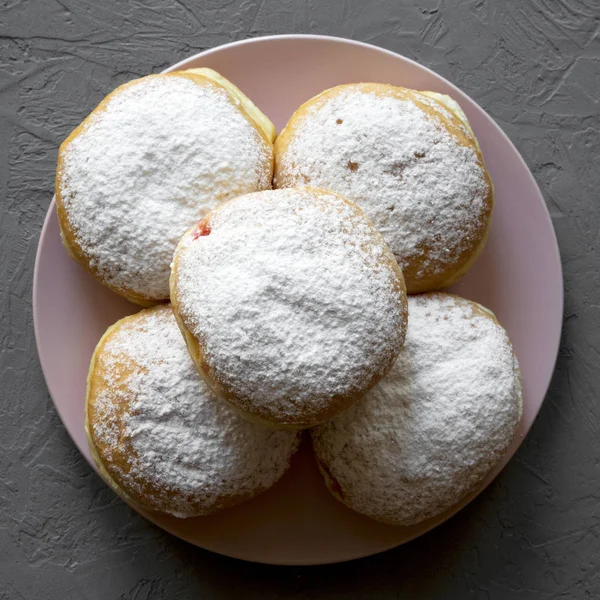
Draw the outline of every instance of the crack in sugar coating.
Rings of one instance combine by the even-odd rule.
[[[94,386],[92,433],[106,468],[131,496],[142,499],[153,508],[184,517],[213,512],[217,508],[251,497],[274,484],[287,469],[299,442],[298,433],[273,430],[249,423],[214,396],[199,375],[189,354],[170,307],[160,307],[140,313],[119,326],[109,337],[97,361],[96,371],[102,373],[102,386]]]
[[[59,189],[73,235],[93,269],[111,286],[157,300],[169,298],[168,282],[172,255],[180,236],[202,216],[221,201],[237,195],[270,187],[270,169],[272,150],[229,97],[226,91],[211,82],[202,85],[182,76],[149,77],[135,82],[111,97],[103,110],[92,114],[82,131],[61,150],[62,166],[59,179]]]
[[[358,209],[335,194],[309,188],[280,190],[252,194],[225,204],[210,217],[211,234],[204,237],[184,236],[176,254],[175,291],[177,309],[187,328],[201,343],[210,375],[228,387],[243,409],[287,424],[321,417],[335,398],[362,392],[391,365],[402,344],[406,319],[405,299],[401,277],[381,237]]]
[[[275,183],[278,188],[304,183],[333,190],[356,202],[367,214],[384,236],[403,270],[416,264],[421,265],[417,275],[442,273],[455,262],[465,247],[476,247],[487,224],[489,186],[475,148],[460,144],[447,130],[438,118],[428,114],[408,97],[404,99],[362,90],[359,84],[336,93],[317,97],[302,116],[293,121],[293,129],[286,138],[287,148],[276,155]],[[447,119],[453,117],[441,104],[425,96],[419,96],[419,101]],[[467,130],[462,124],[458,127],[467,135]]]
[[[400,524],[412,524],[437,514],[453,505],[474,488],[499,460],[513,439],[521,416],[522,394],[517,362],[507,335],[491,316],[474,311],[474,303],[446,294],[430,294],[409,297],[409,323],[405,345],[391,371],[359,402],[336,418],[312,430],[311,434],[316,454],[339,489],[339,494],[350,507],[379,520]]]

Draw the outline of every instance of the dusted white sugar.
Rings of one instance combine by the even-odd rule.
[[[473,148],[460,145],[439,120],[427,114],[412,101],[391,97],[384,97],[361,90],[359,86],[352,86],[336,95],[320,97],[296,123],[287,148],[281,156],[276,169],[275,186],[294,185],[304,183],[333,190],[356,202],[368,215],[385,238],[403,270],[408,264],[419,264],[421,269],[433,274],[441,272],[456,260],[457,251],[479,239],[486,223],[487,208],[485,200],[489,191],[482,166]],[[419,100],[449,118],[449,112],[437,102],[423,95]]]
[[[247,422],[225,404],[213,397],[194,365],[170,308],[166,307],[139,314],[137,319],[122,325],[108,340],[99,359],[106,375],[103,388],[99,390],[95,403],[96,417],[92,424],[93,437],[107,446],[104,458],[110,462],[115,452],[131,445],[128,473],[121,473],[129,490],[142,491],[141,483],[150,483],[156,491],[150,499],[155,508],[183,517],[200,512],[211,512],[229,499],[249,497],[273,485],[284,473],[299,442],[299,435],[294,432],[273,430]],[[124,405],[129,406],[122,417],[117,418]]]
[[[409,297],[409,323],[406,342],[391,372],[358,403],[330,422],[311,430],[314,448],[319,459],[339,485],[344,501],[351,507],[374,518],[398,524],[411,524],[435,515],[451,506],[472,490],[499,460],[513,439],[521,416],[522,394],[517,362],[506,332],[490,318],[473,313],[472,304],[446,293]]]
[[[204,86],[180,76],[145,77],[122,90],[110,100],[104,111],[92,115],[81,133],[68,145],[63,157],[60,191],[75,238],[92,265],[110,285],[158,300],[170,297],[168,282],[173,251],[181,235],[203,215],[221,201],[239,194],[269,188],[271,149],[243,115],[224,90],[212,83]]]
[[[211,374],[235,393],[243,409],[284,423],[309,422],[323,412],[335,396],[362,393],[371,381],[390,367],[403,342],[406,318],[404,297],[396,271],[384,260],[385,244],[362,213],[336,194],[305,188],[258,192],[227,202],[209,219],[210,234],[199,237],[192,232],[183,238],[176,255],[177,266],[174,289],[178,310],[191,333],[200,340]]]

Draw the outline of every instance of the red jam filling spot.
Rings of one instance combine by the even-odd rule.
[[[338,482],[333,476],[331,472],[322,462],[317,459],[319,465],[322,469],[326,476],[327,481],[331,489],[331,491],[341,499],[345,498],[344,497],[341,486]]]
[[[198,227],[194,232],[191,239],[195,240],[203,236],[208,236],[211,232],[211,227],[209,223],[203,222]]]

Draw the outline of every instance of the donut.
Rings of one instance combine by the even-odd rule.
[[[356,202],[373,221],[388,243],[402,269],[409,294],[434,290],[451,285],[468,270],[485,245],[493,206],[493,187],[475,136],[460,106],[448,96],[374,83],[359,83],[334,87],[309,100],[294,113],[275,143],[274,188],[310,185],[333,190]]]
[[[270,487],[284,474],[299,443],[299,433],[289,431],[279,431],[250,423],[214,397],[200,376],[187,350],[170,306],[159,305],[122,319],[108,329],[95,350],[88,375],[85,428],[94,460],[104,478],[118,494],[130,502],[147,510],[170,514],[181,518],[206,515],[249,499]]]
[[[335,416],[375,384],[391,367],[403,343],[407,317],[405,288],[401,271],[383,239],[358,207],[335,193],[313,188],[303,188],[259,192],[239,197],[219,206],[183,236],[175,252],[171,278],[171,296],[173,308],[196,364],[215,394],[251,419],[276,427],[305,428]]]
[[[192,70],[144,77],[122,85],[106,97],[60,146],[56,179],[56,206],[62,240],[69,254],[102,283],[131,301],[146,306],[168,301],[170,264],[175,246],[183,233],[220,202],[241,194],[271,188],[275,128],[241,91],[217,73],[208,69]]]
[[[490,470],[500,461],[516,434],[522,413],[522,390],[518,364],[507,334],[490,311],[475,303],[450,294],[438,292],[408,297],[409,323],[405,345],[391,371],[363,399],[341,415],[311,431],[312,443],[320,469],[332,494],[351,509],[383,522],[396,525],[412,525],[442,513],[475,489]]]

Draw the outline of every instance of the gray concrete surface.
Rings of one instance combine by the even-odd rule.
[[[600,389],[599,190],[600,3],[596,0],[428,0],[400,1],[236,0],[0,0],[0,420],[0,600],[59,598],[150,600],[160,598],[416,598],[539,599],[600,597],[600,441]],[[519,148],[544,192],[561,245],[566,285],[566,319],[557,370],[545,404],[530,435],[510,465],[481,497],[444,526],[408,545],[382,555],[349,564],[314,568],[275,568],[234,561],[189,546],[155,528],[125,506],[99,480],[72,445],[50,401],[37,360],[31,317],[31,291],[34,257],[41,225],[52,195],[57,145],[105,94],[124,81],[159,70],[191,54],[232,40],[283,32],[326,33],[374,43],[420,61],[460,86],[491,114]]]

